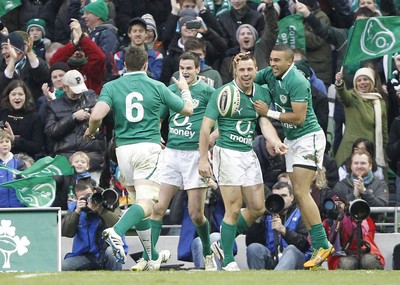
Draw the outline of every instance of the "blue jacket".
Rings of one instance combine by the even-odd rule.
[[[0,187],[0,208],[9,208],[26,207],[18,199],[16,195],[16,191],[11,188],[6,188]],[[25,165],[23,161],[17,159],[17,158],[13,157],[12,159],[8,161],[5,165],[11,168],[21,170],[25,169]],[[0,183],[10,182],[14,180],[14,174],[9,171],[4,169],[0,169]],[[4,164],[4,162],[0,162],[0,164]]]
[[[108,245],[101,239],[101,235],[102,231],[106,228],[100,217],[98,215],[88,212],[81,211],[79,217],[79,223],[73,242],[72,252],[68,253],[65,258],[82,255],[89,253],[93,254],[98,258],[100,258],[101,254],[105,249]],[[71,202],[68,206],[69,211],[74,212],[76,207],[76,202]],[[123,237],[125,252],[126,254],[128,248],[125,241],[125,238]]]

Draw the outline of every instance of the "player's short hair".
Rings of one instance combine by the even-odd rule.
[[[130,46],[126,52],[125,57],[125,64],[128,72],[129,71],[140,71],[144,65],[148,60],[148,55],[146,50],[142,49],[142,48]]]
[[[293,50],[287,45],[285,44],[278,44],[274,46],[272,50],[275,51],[280,51],[284,52],[285,58],[287,60],[292,60],[293,62],[294,56]]]
[[[235,74],[235,71],[237,66],[240,60],[241,61],[252,60],[257,68],[257,63],[255,58],[253,54],[252,53],[248,51],[249,52],[241,52],[235,55],[232,59],[231,65],[232,67],[233,74]]]
[[[184,52],[179,58],[179,63],[182,60],[193,60],[196,68],[198,68],[200,65],[200,59],[198,55],[192,52]]]

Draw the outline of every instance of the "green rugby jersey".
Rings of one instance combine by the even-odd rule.
[[[116,145],[119,146],[143,142],[147,142],[160,143],[161,136],[160,133],[160,121],[159,117],[161,105],[165,104],[174,111],[179,112],[184,108],[184,103],[182,99],[172,92],[162,83],[148,77],[144,71],[126,73],[121,77],[105,84],[102,89],[98,101],[104,102],[109,105],[113,112],[115,128]]]
[[[267,102],[267,97],[266,95],[269,91],[257,84],[253,84],[253,96],[247,96],[238,88],[240,92],[240,104],[237,112],[231,117],[224,117],[219,113],[217,105],[217,98],[222,88],[228,84],[235,84],[233,80],[232,82],[226,84],[219,88],[214,92],[206,108],[205,116],[209,118],[217,121],[219,130],[219,136],[216,145],[225,148],[244,152],[251,151],[253,142],[255,128],[258,115],[253,106],[253,102],[260,100]]]
[[[198,150],[199,135],[203,117],[210,98],[215,89],[207,84],[202,79],[197,79],[199,80],[189,87],[191,92],[193,101],[193,108],[194,108],[192,116],[184,116],[170,109],[169,125],[169,129],[167,147],[182,150]],[[171,91],[180,96],[180,91],[176,84],[173,84],[168,87]],[[161,110],[160,118],[165,118],[168,112],[168,107],[164,105]]]
[[[268,105],[273,104],[275,110],[284,113],[293,111],[291,104],[292,102],[299,103],[306,103],[308,104],[304,123],[301,126],[288,123],[281,122],[285,135],[288,139],[293,140],[309,133],[321,130],[316,116],[313,109],[311,90],[309,81],[300,73],[294,65],[292,65],[279,81],[272,73],[272,68],[268,67],[258,72],[256,78],[255,82],[259,84],[268,84],[271,96],[268,100]]]

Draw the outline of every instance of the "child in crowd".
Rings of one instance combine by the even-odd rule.
[[[57,185],[56,190],[56,196],[54,201],[51,207],[61,207],[62,210],[68,210],[68,204],[76,200],[76,195],[74,191],[74,187],[79,180],[89,180],[95,187],[96,183],[92,178],[91,180],[91,175],[88,171],[90,162],[90,159],[86,153],[81,151],[77,151],[68,159],[72,167],[74,167],[74,174],[67,176],[54,176]]]
[[[43,19],[35,18],[32,19],[28,21],[26,31],[33,40],[34,41],[33,45],[33,49],[36,55],[44,60],[45,60],[46,48],[50,47],[51,41],[45,37],[46,22]]]
[[[20,160],[14,157],[13,153],[11,151],[11,135],[7,132],[0,128],[0,164],[14,169],[23,170],[27,167],[26,166],[23,160]],[[0,187],[0,208],[8,208],[25,207],[18,199],[16,195],[16,191],[13,189]],[[5,169],[0,169],[0,183],[8,182],[14,180],[14,174],[9,171]]]

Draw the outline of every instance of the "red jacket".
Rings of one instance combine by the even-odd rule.
[[[85,36],[80,40],[79,45],[81,49],[85,54],[88,59],[86,64],[78,68],[70,65],[70,69],[76,69],[82,74],[85,79],[85,82],[88,89],[92,89],[99,95],[103,85],[103,81],[105,72],[105,67],[106,57],[103,51],[98,47],[96,43],[89,38]],[[55,52],[50,61],[50,66],[57,62],[67,62],[76,50],[75,46],[70,42],[65,45],[65,46],[60,48]]]

